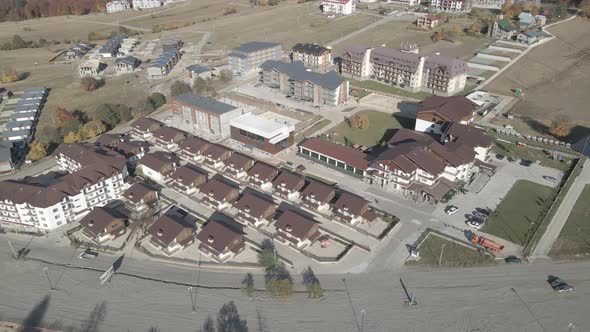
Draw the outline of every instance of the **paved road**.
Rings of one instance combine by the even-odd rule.
[[[570,188],[554,216],[551,222],[536,247],[532,255],[534,257],[546,257],[549,253],[566,222],[570,214],[572,209],[585,186],[590,183],[590,162],[586,160],[581,173],[575,180],[573,184]]]
[[[590,327],[587,311],[590,301],[590,264],[557,264],[549,262],[514,266],[503,265],[493,268],[460,269],[434,272],[409,270],[366,274],[334,275],[320,275],[319,279],[326,291],[323,301],[309,300],[304,293],[298,293],[293,300],[283,303],[276,302],[261,292],[256,300],[247,299],[237,288],[243,275],[234,271],[200,271],[196,269],[125,258],[120,271],[169,281],[165,283],[121,274],[115,275],[111,283],[102,287],[97,282],[100,271],[73,269],[32,261],[15,261],[10,258],[5,236],[0,236],[0,319],[20,322],[48,295],[49,301],[47,308],[37,308],[43,318],[43,325],[64,329],[70,327],[79,328],[95,315],[90,314],[96,306],[104,303],[104,321],[94,321],[101,331],[146,331],[151,327],[157,327],[162,331],[193,331],[199,328],[208,315],[215,316],[220,306],[231,300],[235,302],[242,317],[247,320],[250,330],[275,331],[361,331],[360,325],[367,331],[566,331],[570,321],[577,326],[573,331],[588,331]],[[114,258],[102,254],[94,261],[79,261],[74,250],[57,244],[48,255],[104,269]],[[575,286],[577,291],[572,294],[558,294],[552,291],[545,281],[548,274],[557,274]],[[398,278],[403,278],[409,291],[414,293],[418,302],[417,306],[409,307],[404,304],[406,297]],[[193,313],[187,285],[200,285],[196,296],[197,310]],[[58,290],[50,292],[48,280],[42,270],[46,265],[52,285]],[[255,273],[255,285],[262,288],[263,277]],[[297,289],[302,290],[299,274],[293,273]]]

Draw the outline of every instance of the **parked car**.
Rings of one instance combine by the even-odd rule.
[[[485,226],[485,221],[476,219],[472,219],[467,222],[468,225],[475,228],[479,230],[484,224]]]
[[[522,263],[522,259],[518,257],[514,256],[509,256],[505,258],[505,262],[509,264],[518,264]]]
[[[447,206],[446,211],[445,209],[446,214],[451,215],[455,214],[459,209],[458,207],[450,205],[451,206]]]
[[[473,214],[475,218],[482,220],[485,222],[487,220],[488,216],[488,215],[478,211],[474,211]]]
[[[506,157],[502,154],[496,154],[496,159],[501,160],[502,160]]]
[[[520,165],[527,167],[530,167],[533,163],[533,161],[529,160],[523,160],[525,159],[521,160]]]
[[[90,260],[95,258],[98,256],[98,252],[93,251],[89,250],[86,250],[77,256],[80,259]]]
[[[553,289],[558,292],[572,292],[574,291],[574,287],[568,284],[564,280],[559,278],[555,276],[550,275],[548,278],[548,281]]]
[[[551,182],[556,183],[558,183],[558,180],[555,178],[551,176],[543,176],[544,179]]]

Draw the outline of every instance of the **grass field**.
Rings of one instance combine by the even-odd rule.
[[[517,145],[499,141],[495,140],[493,145],[492,150],[494,154],[500,153],[506,156],[511,156],[516,158],[532,160],[533,161],[540,160],[542,166],[550,167],[558,169],[564,171],[570,168],[568,162],[572,159],[568,157],[564,157],[564,161],[555,160],[551,159],[546,153],[541,150],[528,147],[518,147]]]
[[[436,267],[461,267],[484,266],[494,265],[495,261],[493,257],[484,254],[476,250],[470,249],[464,246],[432,234],[430,234],[419,247],[420,259],[417,261],[409,261],[405,264],[411,266]],[[442,249],[443,251],[442,261],[439,262]]]
[[[586,185],[577,200],[559,236],[550,252],[550,256],[561,258],[586,258],[590,257],[590,203],[590,185]]]
[[[421,100],[432,95],[431,93],[426,92],[422,91],[418,92],[413,92],[402,89],[394,86],[388,85],[374,81],[370,80],[361,81],[352,79],[350,79],[350,86],[363,89],[367,89],[390,94],[417,99]]]
[[[371,147],[387,141],[394,134],[395,129],[406,128],[413,128],[415,120],[397,116],[393,114],[370,110],[366,110],[355,113],[359,115],[364,114],[368,116],[369,122],[368,128],[362,129],[354,129],[350,127],[348,123],[344,121],[329,130],[326,134],[330,134],[330,140],[341,143],[358,144],[363,145],[367,147]]]
[[[519,180],[514,185],[490,217],[482,230],[487,233],[492,234],[520,245],[524,245],[530,235],[531,228],[535,226],[533,223],[540,223],[548,208],[551,204],[555,190],[553,188],[524,180]]]

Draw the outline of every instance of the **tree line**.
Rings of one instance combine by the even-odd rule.
[[[83,15],[95,12],[104,12],[106,9],[105,5],[110,0],[0,0],[0,21],[13,20],[20,20],[44,17],[67,15]]]

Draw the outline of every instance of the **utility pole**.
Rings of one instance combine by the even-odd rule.
[[[188,287],[188,290],[191,301],[192,311],[195,312],[196,310],[195,302],[192,291],[193,287]]]
[[[46,267],[44,267],[43,270],[50,286],[51,291],[52,290],[56,290],[51,281],[48,273],[48,268]]]
[[[443,242],[440,255],[439,260],[439,266],[443,265],[442,264],[442,262],[443,254],[445,245]]]
[[[7,239],[8,243],[13,254],[14,259],[17,260],[18,260],[18,257],[10,241],[10,240]]]
[[[366,311],[367,310],[363,309],[359,312],[361,312],[361,321],[360,332],[363,332],[364,328],[364,319]]]

